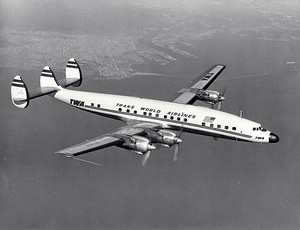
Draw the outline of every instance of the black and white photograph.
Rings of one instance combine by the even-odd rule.
[[[86,1],[72,0],[0,0],[0,197],[0,229],[7,230],[203,230],[296,230],[300,229],[300,85],[300,0],[294,0],[90,0]]]

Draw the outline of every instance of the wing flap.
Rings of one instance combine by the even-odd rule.
[[[196,94],[191,92],[184,92],[173,101],[174,103],[187,104],[193,104],[195,101]]]

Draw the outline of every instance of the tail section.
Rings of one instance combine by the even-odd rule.
[[[25,84],[20,76],[16,76],[13,80],[11,86],[11,96],[12,102],[16,107],[21,108],[25,108],[28,106],[29,102],[29,95],[28,90]]]
[[[40,88],[30,91],[29,92],[25,84],[20,76],[16,76],[13,80],[11,87],[11,95],[12,101],[15,106],[19,108],[26,108],[29,104],[29,100],[55,92],[65,87],[72,85],[77,87],[81,85],[82,80],[82,76],[80,68],[78,64],[74,58],[72,58],[67,62],[66,72],[66,76],[64,80],[57,81],[54,74],[49,66],[45,66],[41,72],[40,81]]]
[[[74,58],[72,58],[68,61],[65,72],[66,78],[61,81],[60,82],[62,87],[67,87],[71,85],[77,87],[78,87],[81,85],[82,81],[82,77],[81,70],[77,62]]]
[[[59,84],[56,79],[52,71],[49,66],[45,66],[42,71],[41,73],[40,80],[40,87],[43,88],[56,88],[60,85]]]

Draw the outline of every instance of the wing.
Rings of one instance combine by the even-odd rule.
[[[60,154],[67,157],[72,157],[87,153],[105,148],[112,146],[117,146],[121,145],[124,141],[124,140],[125,139],[121,137],[126,137],[134,135],[139,135],[143,133],[145,128],[150,128],[154,129],[157,128],[161,128],[161,124],[149,123],[138,123],[134,125],[129,125],[121,128],[113,132],[109,133],[103,135],[90,140],[88,140],[79,144],[60,150],[54,153]]]
[[[190,83],[184,87],[184,88],[177,92],[178,96],[172,101],[176,103],[187,104],[192,104],[196,101],[197,97],[197,94],[198,90],[206,90],[221,73],[226,67],[227,66],[219,64],[213,66]]]

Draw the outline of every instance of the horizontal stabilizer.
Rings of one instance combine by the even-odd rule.
[[[19,108],[25,108],[28,106],[29,102],[29,96],[27,88],[25,84],[20,76],[16,76],[13,80],[11,86],[11,98],[14,105]]]

